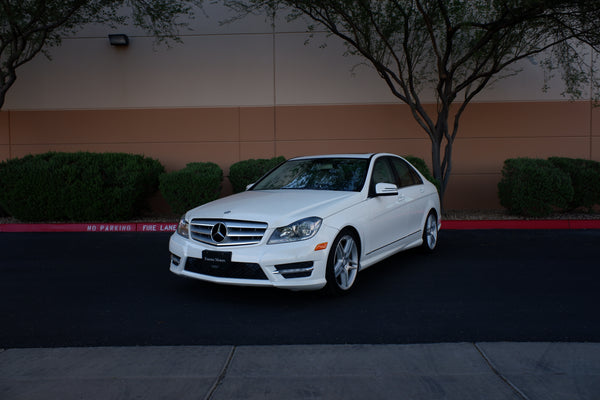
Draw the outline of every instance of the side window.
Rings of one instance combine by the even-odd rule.
[[[398,178],[397,182],[397,186],[400,188],[419,184],[423,183],[420,177],[405,161],[401,159],[393,158],[392,163],[394,166]]]
[[[374,167],[371,181],[372,187],[379,183],[389,183],[396,184],[393,171],[390,166],[389,162],[384,158],[380,158],[376,160]]]

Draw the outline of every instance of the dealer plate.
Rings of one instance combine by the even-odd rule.
[[[221,266],[230,264],[231,262],[232,252],[223,252],[204,250],[202,253],[203,260],[207,263],[217,266]]]

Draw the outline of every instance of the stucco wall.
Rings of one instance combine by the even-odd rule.
[[[381,78],[358,58],[342,56],[344,47],[341,41],[316,32],[307,45],[306,25],[299,21],[289,24],[279,18],[274,25],[258,15],[229,25],[219,25],[228,13],[218,5],[207,5],[206,16],[198,14],[190,31],[182,31],[183,44],[160,46],[142,32],[130,28],[110,29],[104,26],[90,26],[51,50],[52,60],[39,56],[18,70],[18,81],[10,90],[0,116],[0,160],[48,151],[120,151],[145,154],[160,159],[169,170],[177,169],[192,161],[214,161],[227,170],[232,163],[242,159],[338,152],[369,152],[382,151],[415,155],[430,160],[429,139],[413,120],[408,109],[394,98]],[[496,189],[504,159],[517,156],[544,157],[556,155],[600,159],[600,112],[592,107],[590,101],[568,102],[561,96],[562,85],[554,79],[548,92],[542,92],[543,76],[532,59],[520,64],[521,74],[500,81],[480,94],[465,112],[454,148],[453,172],[446,198],[446,208],[499,208]],[[123,48],[110,47],[107,34],[117,32],[130,34],[130,46]],[[433,111],[435,98],[425,93],[424,97]]]
[[[227,172],[231,163],[250,158],[264,158],[280,155],[287,157],[312,154],[344,152],[386,152],[430,158],[430,144],[404,105],[334,105],[330,106],[296,106],[114,110],[12,111],[0,113],[1,134],[4,159],[9,151],[12,157],[48,151],[112,151],[138,153],[157,158],[170,170],[180,169],[190,161],[214,161]],[[598,127],[598,110],[592,109],[589,102],[523,102],[519,103],[475,103],[465,113],[460,136],[455,143],[452,179],[446,196],[446,207],[450,209],[469,208],[498,208],[496,187],[505,158],[522,156],[535,157],[561,156],[600,159],[600,133]]]

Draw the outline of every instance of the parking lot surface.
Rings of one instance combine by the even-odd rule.
[[[441,231],[439,251],[432,256],[410,251],[395,256],[359,274],[359,284],[350,295],[334,299],[317,293],[297,293],[278,290],[219,286],[183,279],[168,273],[167,233],[29,233],[1,234],[0,292],[0,399],[109,399],[134,398],[275,399],[339,398],[410,399],[598,399],[600,388],[600,327],[595,308],[600,301],[599,273],[596,259],[600,230],[551,231],[474,231]]]

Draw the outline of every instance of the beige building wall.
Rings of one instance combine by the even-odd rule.
[[[403,155],[414,155],[429,159],[430,143],[410,116],[407,105],[336,105],[330,106],[296,106],[116,110],[14,111],[0,113],[0,144],[4,158],[21,156],[49,151],[79,151],[140,153],[161,160],[168,170],[180,169],[192,161],[210,161],[218,163],[227,172],[231,163],[250,158],[265,158],[281,155],[289,157],[311,154],[345,152],[391,152]],[[588,102],[566,103],[523,102],[519,103],[478,103],[471,106],[465,114],[461,134],[455,144],[452,179],[445,200],[447,209],[499,208],[496,191],[503,161],[510,157],[540,157],[559,156],[600,159],[600,128],[592,123],[599,120],[599,110],[591,108]]]
[[[10,140],[9,117],[9,113],[5,112],[0,112],[0,161],[8,159],[11,156],[10,151]]]
[[[306,46],[307,32],[300,22],[289,24],[279,20],[275,26],[258,16],[229,25],[218,24],[227,14],[220,6],[208,5],[207,17],[198,14],[191,32],[182,32],[183,44],[174,44],[170,47],[158,46],[142,32],[125,28],[119,31],[130,35],[130,47],[118,48],[109,46],[107,34],[116,32],[103,26],[91,26],[74,37],[65,39],[61,47],[52,49],[52,62],[40,56],[20,69],[17,82],[9,92],[0,117],[0,160],[48,151],[119,151],[144,154],[158,159],[170,170],[178,169],[193,161],[214,161],[227,172],[231,164],[243,159],[339,152],[391,152],[430,159],[430,140],[412,118],[408,107],[399,103],[376,73],[357,58],[343,57],[344,47],[340,41],[317,32]],[[496,187],[505,158],[521,156],[537,157],[560,156],[600,159],[600,111],[593,108],[590,101],[569,102],[562,99],[560,82],[553,81],[551,90],[542,93],[543,76],[533,62],[524,61],[521,74],[500,81],[483,93],[466,110],[454,148],[453,171],[445,202],[447,209],[472,208],[483,209],[499,207]],[[425,95],[433,110],[434,97]]]

